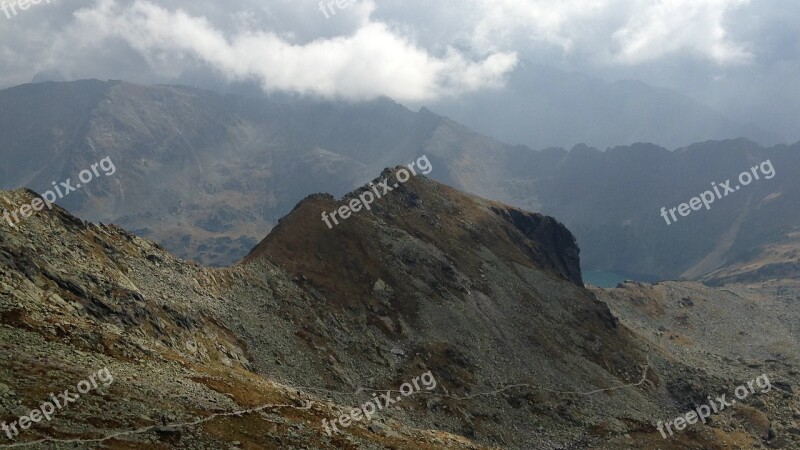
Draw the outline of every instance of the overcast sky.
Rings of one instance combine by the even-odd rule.
[[[796,117],[800,114],[799,56],[800,10],[795,0],[463,0],[453,1],[419,0],[353,0],[343,8],[309,0],[197,0],[187,1],[45,0],[13,15],[12,7],[20,0],[4,0],[9,16],[0,10],[0,87],[28,82],[38,73],[58,73],[67,79],[112,78],[146,83],[172,81],[188,70],[209,69],[227,80],[255,80],[266,90],[282,90],[356,100],[386,95],[411,105],[472,91],[499,88],[521,59],[611,80],[636,79],[658,86],[672,88],[705,102],[736,119],[750,120],[795,139],[800,139]]]

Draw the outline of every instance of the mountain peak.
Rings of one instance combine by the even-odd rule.
[[[310,196],[300,202],[244,260],[247,265],[265,258],[277,264],[295,276],[302,275],[321,289],[339,294],[331,297],[343,299],[356,299],[355,292],[368,292],[378,279],[401,287],[408,276],[433,282],[442,291],[467,293],[473,280],[485,279],[485,266],[493,259],[509,261],[582,286],[578,248],[574,236],[560,223],[552,218],[462,193],[422,176],[411,177],[405,184],[397,179],[405,168],[385,169],[379,178],[337,200],[330,195],[320,194]],[[417,261],[436,261],[433,270]],[[461,267],[459,274],[452,267]]]

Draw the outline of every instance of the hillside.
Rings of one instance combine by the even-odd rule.
[[[679,351],[654,345],[647,333],[616,319],[603,301],[582,286],[578,250],[573,235],[554,219],[468,195],[418,176],[330,230],[320,218],[322,212],[345,204],[325,194],[304,199],[241,264],[225,269],[212,269],[181,261],[150,241],[135,237],[115,226],[88,224],[58,208],[37,213],[15,228],[0,222],[0,341],[8,358],[0,358],[3,421],[11,422],[47,397],[49,390],[73,386],[88,373],[107,367],[116,381],[23,433],[22,440],[44,439],[51,448],[68,448],[66,440],[100,440],[111,448],[216,448],[225,444],[242,448],[300,447],[331,448],[654,448],[704,448],[793,442],[790,434],[762,436],[763,429],[740,429],[737,416],[663,442],[655,423],[682,413],[690,393],[719,393],[756,374],[753,367],[727,359],[712,367],[697,367]],[[369,400],[371,392],[393,390],[428,371],[437,385],[382,411],[370,424],[358,423],[327,437],[322,422]],[[791,417],[774,411],[798,408],[793,397],[776,388],[755,398],[750,408],[773,419],[777,430],[796,428]],[[777,363],[766,354],[758,367],[786,387],[796,361],[788,358]],[[30,191],[0,192],[0,205],[14,210],[36,198]],[[380,177],[395,177],[397,172],[385,171]]]

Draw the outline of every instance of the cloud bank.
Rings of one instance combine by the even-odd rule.
[[[580,59],[598,66],[641,65],[677,55],[690,55],[717,65],[746,64],[753,56],[745,42],[738,42],[726,29],[726,17],[750,2],[744,0],[466,0],[458,4],[417,0],[384,0],[379,5],[372,0],[352,0],[330,17],[319,10],[325,6],[316,1],[243,0],[222,4],[201,0],[192,3],[170,0],[158,4],[144,0],[79,0],[71,3],[54,1],[6,21],[11,27],[0,30],[0,54],[8,64],[5,74],[0,68],[0,82],[33,76],[31,71],[62,72],[69,78],[97,76],[170,80],[195,67],[206,66],[229,81],[255,80],[267,91],[285,91],[335,98],[358,100],[384,95],[403,101],[418,102],[500,87],[521,58],[547,56],[557,60]]]
[[[211,24],[206,18],[192,15],[180,9],[170,10],[147,1],[138,1],[127,7],[121,7],[115,0],[103,0],[97,5],[77,11],[70,35],[78,36],[81,30],[93,30],[91,42],[83,39],[83,44],[101,46],[112,40],[121,40],[142,57],[152,69],[166,75],[182,69],[180,62],[189,59],[201,61],[232,81],[257,80],[266,91],[286,91],[329,97],[359,100],[384,95],[403,101],[419,101],[481,89],[501,86],[505,75],[517,64],[515,52],[494,52],[476,62],[449,46],[441,56],[435,56],[392,30],[386,24],[365,19],[352,34],[316,39],[306,43],[296,43],[271,31],[243,30],[227,33]]]
[[[635,79],[654,85],[672,88],[707,103],[743,122],[753,121],[771,129],[787,129],[800,138],[800,127],[794,119],[800,111],[800,84],[795,80],[800,67],[800,13],[795,0],[757,2],[750,0],[546,0],[351,0],[327,19],[318,0],[99,0],[51,0],[34,6],[12,17],[0,16],[0,88],[40,79],[121,79],[142,83],[190,83],[218,87],[220,81],[257,83],[266,92],[286,92],[356,101],[386,95],[413,106],[502,87],[524,62],[552,66],[562,71],[583,73],[609,81]]]

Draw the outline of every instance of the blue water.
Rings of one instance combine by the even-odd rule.
[[[615,288],[620,283],[629,278],[617,273],[605,271],[592,271],[588,270],[583,272],[583,279],[585,284],[589,284],[603,288]]]
[[[585,284],[591,284],[598,287],[605,288],[614,288],[620,283],[626,280],[630,280],[648,283],[654,283],[661,280],[659,278],[649,275],[643,275],[620,273],[610,271],[588,270],[583,270],[583,279]]]

